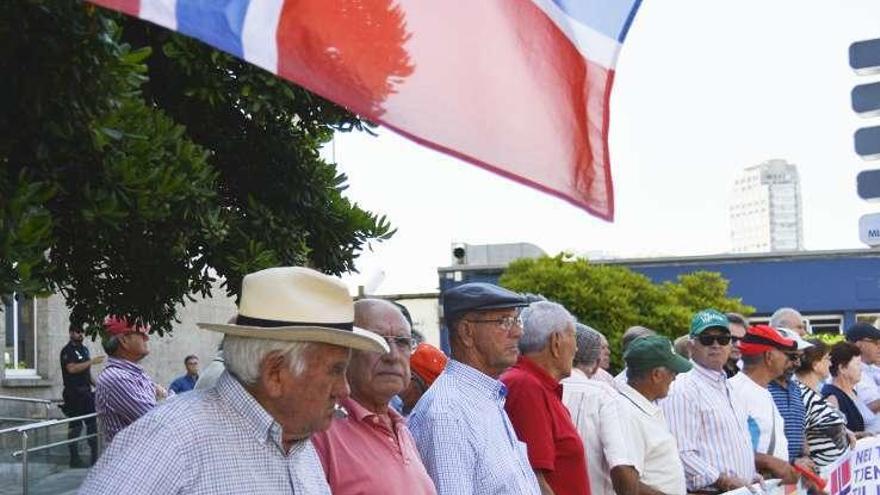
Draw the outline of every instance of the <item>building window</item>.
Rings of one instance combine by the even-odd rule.
[[[15,293],[3,298],[5,323],[4,358],[6,378],[27,377],[36,377],[37,354],[36,311],[35,299]]]
[[[875,327],[880,328],[880,313],[865,313],[861,314],[856,314],[856,322],[865,322],[870,324]]]
[[[843,315],[803,315],[804,323],[808,333],[813,335],[822,334],[831,334],[835,335],[842,334],[843,320]],[[756,324],[769,324],[770,316],[758,316],[749,318],[749,323],[753,325]],[[880,318],[880,314],[878,314],[877,317]]]

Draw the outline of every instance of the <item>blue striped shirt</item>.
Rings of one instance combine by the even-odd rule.
[[[660,403],[669,424],[670,430],[676,439],[685,474],[686,484],[689,491],[697,490],[713,485],[722,474],[735,476],[746,482],[751,482],[756,476],[753,448],[747,422],[747,413],[733,393],[724,371],[712,371],[695,363],[692,370],[678,375],[667,398]]]
[[[150,412],[120,433],[90,472],[78,493],[115,495],[132,494],[199,494],[214,495],[238,493],[330,495],[330,491],[316,453],[309,439],[295,443],[288,452],[283,447],[281,425],[233,378],[224,371],[215,387],[176,396]]]
[[[156,396],[155,385],[144,369],[136,363],[127,360],[110,357],[104,369],[97,378],[95,394],[96,411],[98,415],[100,430],[104,445],[108,445],[118,432],[132,423],[156,406]]]
[[[529,463],[525,444],[518,440],[504,408],[506,389],[502,382],[458,361],[450,360],[444,371],[420,400],[407,421],[426,468],[436,486],[439,495],[477,494],[486,495],[499,494],[540,495],[536,477]]]
[[[784,431],[788,443],[789,461],[793,461],[798,458],[804,456],[805,430],[805,419],[806,415],[803,397],[797,384],[794,380],[788,379],[785,388],[778,384],[775,380],[770,382],[768,388],[779,411],[784,421]]]

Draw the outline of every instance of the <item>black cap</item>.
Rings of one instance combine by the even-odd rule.
[[[846,341],[855,342],[865,339],[869,339],[880,340],[880,330],[868,323],[864,322],[857,322],[845,331]]]
[[[522,295],[489,283],[476,282],[463,284],[447,290],[442,293],[444,317],[447,322],[457,319],[466,312],[497,309],[521,307],[528,306],[529,302]]]

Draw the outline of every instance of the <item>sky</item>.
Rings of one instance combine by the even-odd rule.
[[[371,244],[356,263],[359,272],[343,277],[354,291],[359,284],[376,294],[435,292],[438,285],[437,267],[451,265],[451,244],[461,242],[472,244],[530,242],[552,255],[561,251],[619,257],[679,256],[724,253],[730,250],[728,208],[734,179],[745,168],[777,157],[796,164],[800,175],[805,249],[812,250],[867,248],[858,240],[858,216],[879,211],[878,206],[861,200],[856,193],[856,173],[880,166],[863,160],[853,151],[853,133],[860,127],[880,124],[880,119],[861,119],[851,110],[850,93],[854,85],[880,80],[880,76],[857,76],[848,65],[848,46],[854,41],[880,37],[880,0],[644,0],[620,53],[611,100],[610,147],[616,209],[615,220],[609,224],[563,201],[411,142],[381,127],[377,138],[363,133],[339,134],[325,152],[350,179],[346,196],[368,210],[385,215],[398,230],[391,240]]]

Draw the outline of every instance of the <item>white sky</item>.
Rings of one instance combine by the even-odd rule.
[[[400,293],[436,290],[438,266],[449,266],[452,242],[482,243],[531,242],[553,255],[563,250],[579,253],[600,252],[617,256],[683,255],[721,253],[729,250],[728,200],[735,176],[744,168],[776,157],[797,164],[801,179],[805,247],[810,250],[860,247],[857,228],[859,216],[879,209],[857,198],[855,180],[857,172],[880,165],[862,161],[853,150],[853,132],[860,127],[880,123],[859,118],[850,108],[851,87],[880,78],[854,75],[848,64],[848,46],[852,41],[880,37],[880,0],[644,0],[620,55],[611,104],[611,157],[616,203],[615,222],[606,223],[569,204],[415,144],[383,128],[378,139],[362,133],[338,135],[334,151],[340,170],[349,175],[348,197],[369,210],[387,215],[399,232],[389,241],[374,244],[357,262],[360,273],[346,278],[350,286],[374,284],[385,274],[375,293]]]

